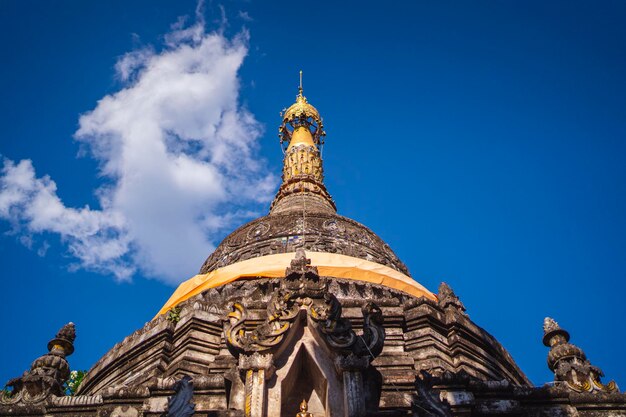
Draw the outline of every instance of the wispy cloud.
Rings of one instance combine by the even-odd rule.
[[[238,17],[244,21],[247,22],[251,22],[254,20],[249,14],[247,11],[241,11],[241,9],[238,13]]]
[[[0,179],[0,217],[12,223],[14,230],[28,240],[33,235],[44,233],[58,234],[80,267],[112,274],[119,280],[128,280],[138,271],[174,284],[195,273],[204,257],[214,249],[214,237],[217,231],[232,226],[233,221],[249,214],[247,204],[268,201],[277,179],[265,172],[254,155],[262,128],[253,115],[239,104],[239,82],[237,73],[247,53],[248,34],[244,31],[229,39],[222,31],[208,32],[199,12],[193,25],[186,26],[179,21],[165,37],[161,49],[148,47],[129,52],[118,60],[115,69],[123,87],[115,93],[101,98],[93,110],[81,116],[75,137],[100,164],[100,173],[109,183],[96,191],[100,204],[100,209],[66,207],[58,195],[56,185],[48,176],[37,177],[32,162],[5,160]]]

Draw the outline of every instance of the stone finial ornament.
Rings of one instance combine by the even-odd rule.
[[[544,320],[543,327],[544,331],[544,335],[549,335],[556,331],[560,331],[565,333],[567,334],[567,332],[561,329],[559,325],[554,319],[550,317],[546,317]],[[568,336],[567,336],[569,341],[569,334]]]
[[[550,347],[548,355],[548,366],[555,375],[555,382],[572,390],[578,392],[617,392],[618,388],[615,382],[611,381],[606,385],[601,383],[600,378],[605,375],[599,368],[591,365],[583,350],[577,346],[569,343],[570,336],[568,332],[560,327],[558,323],[550,317],[544,318],[544,333],[543,342],[545,346]]]
[[[51,395],[60,396],[64,395],[63,385],[68,379],[70,375],[70,366],[65,358],[73,353],[74,349],[73,343],[76,336],[75,325],[70,322],[62,327],[56,335],[47,345],[49,352],[33,361],[31,368],[20,377],[12,379],[7,382],[6,386],[14,388],[10,396],[4,395],[0,397],[0,403],[17,403],[32,404],[44,401]]]
[[[442,281],[438,289],[438,303],[442,308],[446,308],[450,306],[454,307],[463,312],[466,310],[463,304],[459,298],[448,284]]]
[[[62,349],[58,353],[63,355],[63,357],[71,355],[74,351],[73,341],[74,343],[76,336],[75,326],[74,323],[70,322],[62,327],[57,333],[55,338],[51,340],[48,344],[48,348],[51,352],[55,349]]]
[[[290,261],[290,266],[286,268],[285,273],[286,280],[293,281],[305,279],[311,280],[315,278],[319,278],[319,274],[317,268],[311,265],[311,259],[307,258],[305,250],[302,248],[297,248],[294,258]]]

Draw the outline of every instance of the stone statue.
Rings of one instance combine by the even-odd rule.
[[[421,376],[416,376],[415,383],[415,387],[417,395],[416,400],[412,404],[413,417],[453,417],[453,415],[448,404],[442,401],[437,391],[433,390],[433,377],[427,372],[421,370]]]

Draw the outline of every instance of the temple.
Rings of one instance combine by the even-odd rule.
[[[548,367],[555,373],[554,383],[535,388],[496,339],[470,319],[461,300],[447,284],[442,283],[435,294],[413,279],[405,265],[384,241],[364,225],[338,214],[336,205],[325,185],[321,149],[326,135],[320,114],[304,95],[301,81],[295,103],[283,112],[278,134],[284,151],[282,183],[266,215],[245,224],[227,236],[202,265],[198,274],[180,285],[152,320],[111,348],[89,371],[73,396],[64,387],[71,373],[67,357],[74,351],[75,327],[70,322],[48,344],[48,352],[36,360],[22,376],[12,379],[0,397],[0,415],[126,417],[151,416],[277,417],[490,416],[626,416],[626,395],[620,392],[615,382],[602,383],[602,371],[590,363],[582,349],[568,342],[571,336],[552,319],[545,319],[543,343],[548,347]]]

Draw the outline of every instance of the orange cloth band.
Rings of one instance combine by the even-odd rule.
[[[307,251],[306,255],[311,261],[311,265],[317,267],[320,276],[325,276],[349,279],[383,285],[390,288],[402,291],[416,297],[425,297],[436,301],[436,296],[412,278],[390,267],[362,259],[339,254]],[[273,278],[284,278],[285,270],[294,258],[296,253],[284,253],[259,257],[235,263],[204,274],[197,275],[182,283],[178,287],[156,316],[163,314],[181,302],[203,292],[208,289],[224,285],[239,279],[249,279],[262,277]]]

